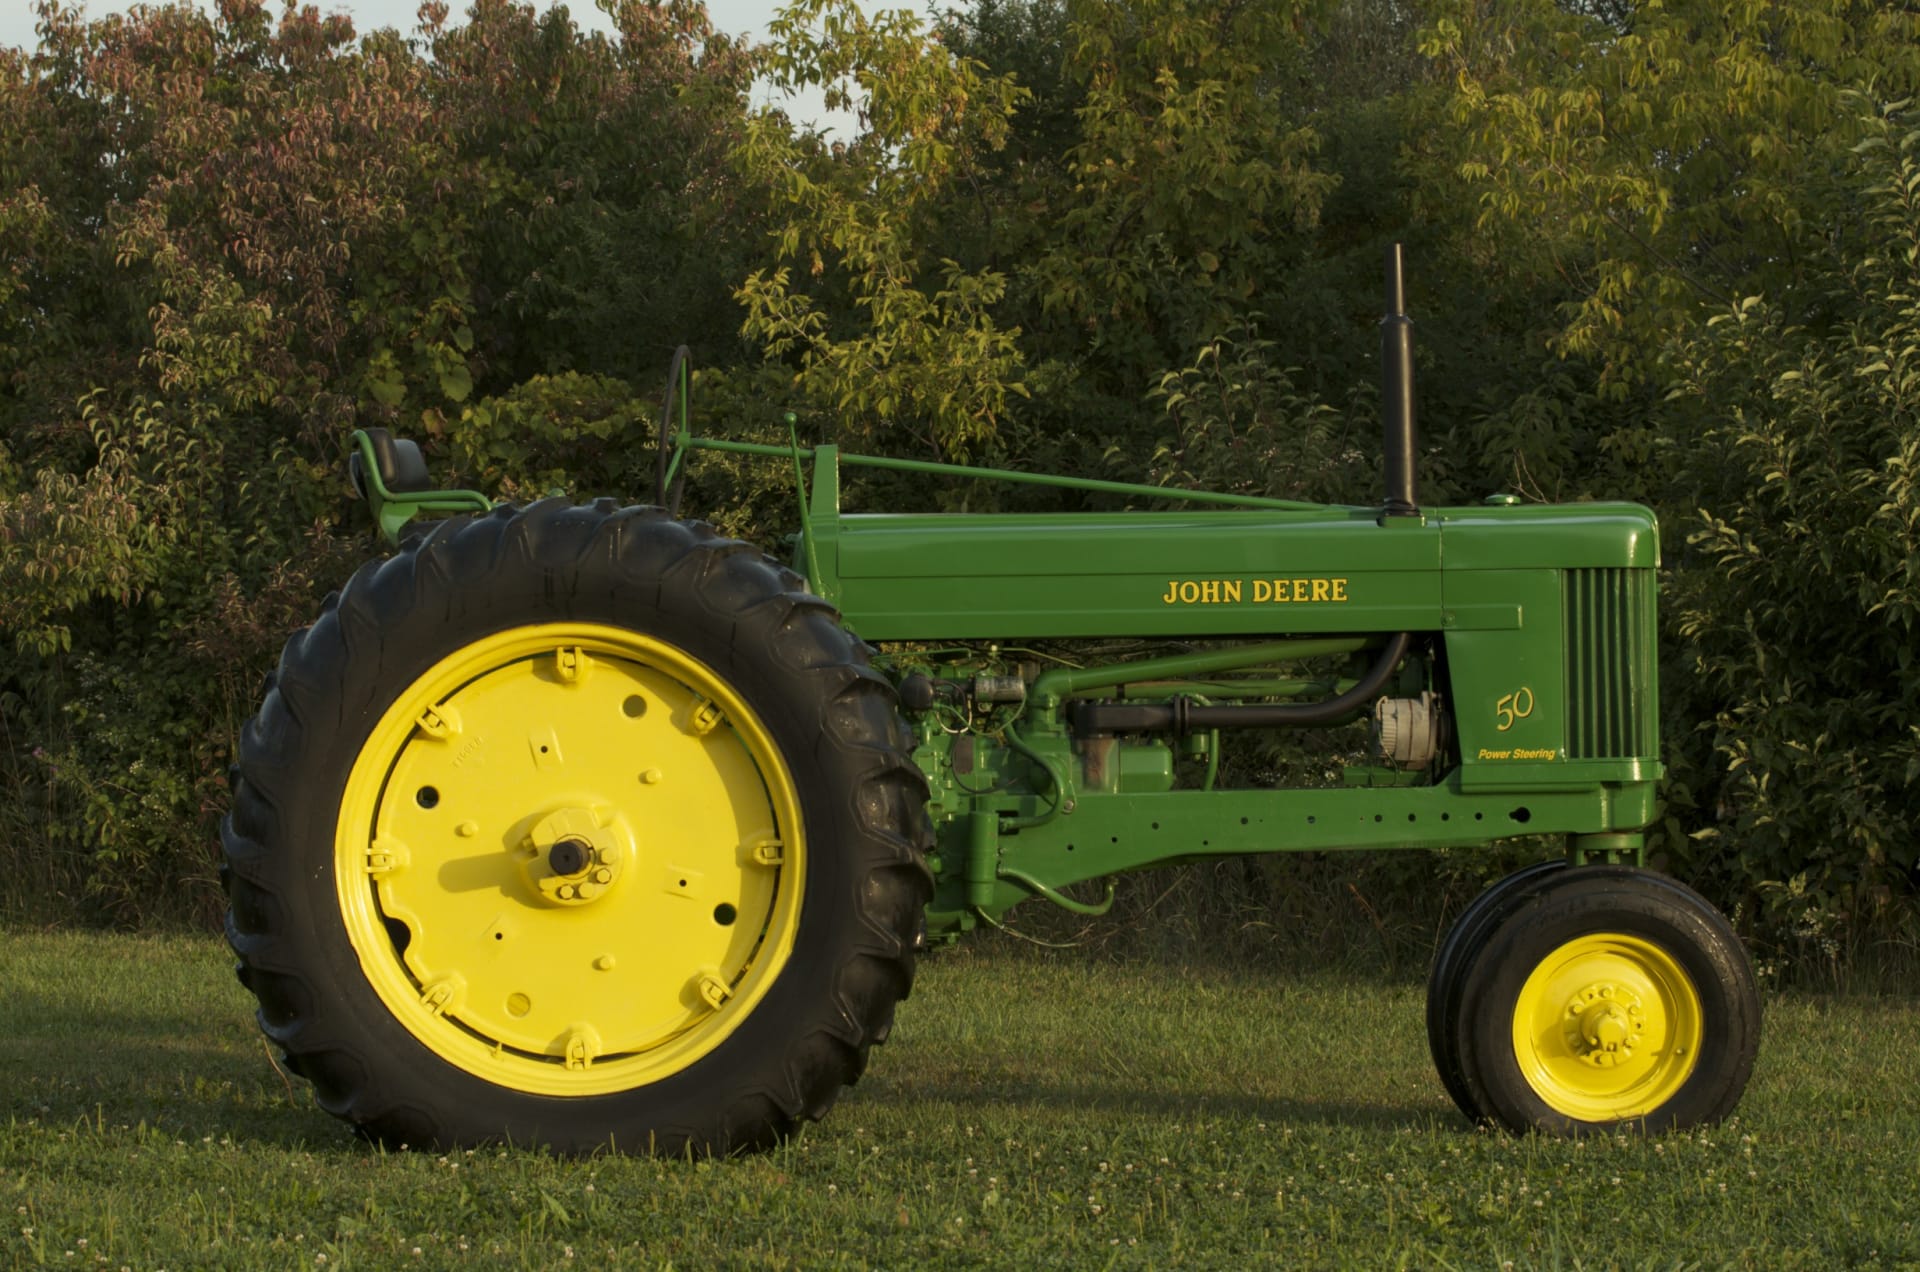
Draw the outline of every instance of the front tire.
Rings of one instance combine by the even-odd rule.
[[[1525,891],[1465,970],[1457,1034],[1460,1071],[1474,1109],[1507,1129],[1571,1135],[1629,1127],[1647,1131],[1679,1130],[1719,1121],[1732,1112],[1747,1085],[1758,1050],[1762,1009],[1747,952],[1723,917],[1698,894],[1669,878],[1626,866],[1568,867]]]
[[[386,561],[365,566],[285,650],[271,692],[241,741],[233,812],[223,828],[231,907],[227,930],[265,1030],[330,1111],[380,1140],[426,1147],[509,1140],[559,1149],[718,1153],[768,1146],[823,1112],[860,1071],[911,984],[913,934],[928,895],[924,791],[888,688],[826,605],[758,551],[649,509],[551,503],[438,526]]]
[[[1454,922],[1437,952],[1430,973],[1425,1011],[1430,1052],[1446,1093],[1469,1119],[1479,1121],[1485,1113],[1474,1105],[1462,1071],[1459,1050],[1460,1009],[1465,990],[1464,976],[1491,936],[1531,891],[1568,866],[1565,857],[1532,863],[1506,875],[1481,892]]]

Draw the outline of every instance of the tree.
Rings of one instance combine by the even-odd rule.
[[[1556,344],[1562,352],[1595,357],[1613,391],[1659,376],[1656,365],[1665,336],[1751,294],[1766,294],[1795,321],[1822,323],[1828,295],[1820,280],[1853,250],[1864,226],[1836,219],[1825,198],[1862,126],[1845,95],[1855,87],[1888,101],[1907,96],[1920,84],[1920,14],[1851,0],[1795,0],[1727,6],[1693,2],[1556,5],[1545,0],[1503,0],[1491,5],[1437,5],[1423,48],[1455,78],[1453,116],[1465,134],[1460,170],[1481,202],[1481,226],[1544,276],[1562,276],[1572,288]]]
[[[337,469],[349,430],[372,423],[432,436],[470,426],[465,453],[493,460],[484,438],[499,420],[545,420],[554,401],[594,401],[596,428],[633,418],[629,389],[606,374],[663,367],[677,320],[677,290],[703,296],[708,338],[729,345],[725,278],[739,269],[714,226],[734,216],[725,151],[741,120],[746,56],[709,32],[699,5],[623,5],[621,44],[583,38],[562,13],[536,23],[530,6],[480,0],[466,28],[446,29],[444,6],[427,6],[426,48],[388,30],[357,37],[348,19],[290,5],[276,22],[261,0],[225,0],[213,17],[183,3],[90,23],[48,0],[38,51],[0,64],[0,253],[0,634],[11,650],[0,676],[6,738],[5,828],[42,847],[52,884],[118,917],[212,905],[212,822],[222,806],[227,754],[275,652],[364,550],[354,533],[363,524]],[[584,372],[547,383],[533,373],[573,364]]]
[[[1669,767],[1667,849],[1775,936],[1853,937],[1889,897],[1910,894],[1915,841],[1904,814],[1919,772],[1905,724],[1916,687],[1908,681],[1912,415],[1913,137],[1904,102],[1920,83],[1920,17],[1907,10],[1829,0],[1790,0],[1729,8],[1692,4],[1454,6],[1438,12],[1425,45],[1456,77],[1452,114],[1463,130],[1457,170],[1480,202],[1479,226],[1498,249],[1566,288],[1550,341],[1569,368],[1591,367],[1590,390],[1557,398],[1572,409],[1563,469],[1579,488],[1633,492],[1658,504],[1667,528],[1668,596],[1663,668]]]
[[[1683,340],[1674,393],[1705,407],[1715,421],[1701,435],[1701,505],[1688,553],[1701,564],[1681,574],[1674,607],[1690,676],[1680,706],[1697,725],[1689,746],[1700,861],[1750,892],[1777,929],[1834,954],[1837,939],[1858,937],[1914,879],[1920,848],[1909,811],[1920,797],[1920,661],[1913,656],[1920,616],[1920,307],[1920,121],[1908,110],[1860,104],[1859,141],[1835,190],[1835,209],[1864,232],[1852,271],[1824,279],[1820,326],[1797,320],[1785,305],[1750,296]]]
[[[831,109],[859,108],[862,131],[848,143],[794,131],[780,111],[761,112],[752,120],[737,159],[749,178],[773,189],[775,266],[750,273],[737,294],[748,313],[742,330],[773,358],[792,360],[797,388],[818,407],[849,422],[856,434],[902,428],[925,449],[953,456],[993,436],[1010,398],[1026,394],[1017,329],[1004,328],[993,315],[1005,292],[1005,277],[992,269],[970,269],[940,251],[934,216],[1006,140],[1009,117],[1026,95],[1005,76],[986,76],[979,63],[946,50],[909,12],[888,10],[872,18],[839,0],[806,0],[783,11],[769,26],[768,72],[777,88],[821,86]]]

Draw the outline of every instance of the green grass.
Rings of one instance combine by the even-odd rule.
[[[1420,987],[1036,954],[1001,946],[951,951],[928,961],[891,1042],[827,1120],[773,1155],[731,1162],[559,1161],[529,1152],[383,1153],[358,1142],[272,1067],[223,949],[213,940],[0,932],[0,1266],[173,1268],[540,1267],[1194,1267],[1287,1266],[1515,1268],[1920,1266],[1920,1012],[1911,1000],[1780,997],[1770,1002],[1760,1067],[1736,1121],[1704,1134],[1562,1142],[1470,1131],[1447,1102],[1425,1054]]]

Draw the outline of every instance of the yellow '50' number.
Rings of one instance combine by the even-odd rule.
[[[1517,720],[1526,718],[1532,714],[1535,704],[1535,696],[1530,688],[1524,686],[1514,692],[1503,696],[1497,700],[1495,712],[1498,722],[1497,731],[1505,732],[1512,728]]]

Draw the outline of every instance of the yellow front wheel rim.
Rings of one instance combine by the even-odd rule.
[[[346,932],[369,982],[392,1017],[439,1058],[499,1085],[540,1095],[585,1096],[630,1089],[678,1073],[719,1045],[760,1003],[794,947],[806,850],[795,782],[764,724],[719,674],[675,646],[613,626],[569,623],[519,627],[466,644],[413,682],[378,721],[349,772],[336,833],[336,881]]]
[[[1577,1121],[1603,1123],[1645,1117],[1671,1100],[1685,1084],[1698,1062],[1704,1018],[1700,995],[1683,968],[1666,950],[1640,936],[1605,932],[1570,940],[1541,961],[1520,990],[1512,1021],[1513,1046],[1523,1078],[1550,1108]]]

